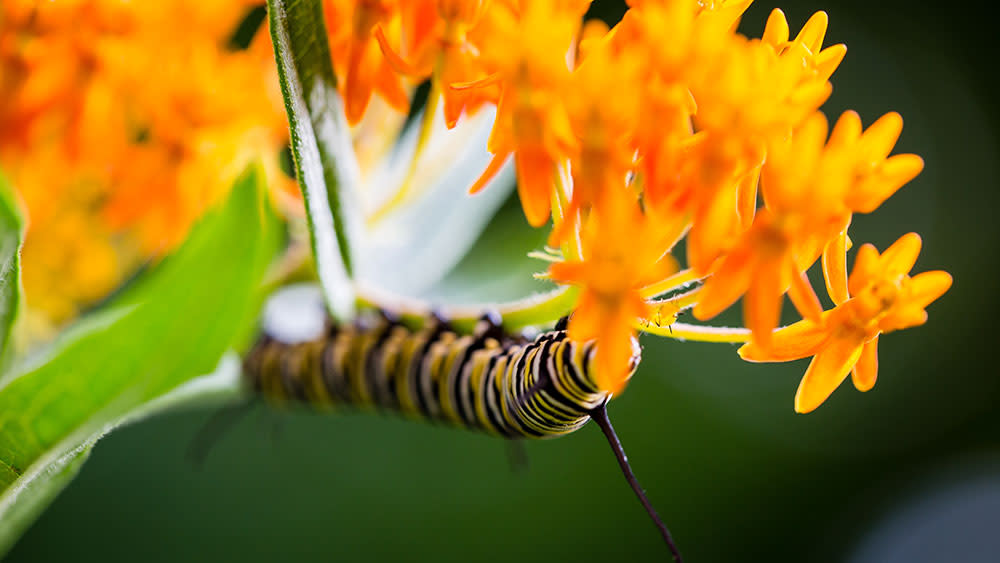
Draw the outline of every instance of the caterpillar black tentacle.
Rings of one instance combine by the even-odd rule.
[[[407,328],[388,310],[377,314],[360,316],[355,322],[341,326],[328,322],[319,338],[291,344],[264,333],[246,356],[244,369],[250,388],[266,399],[276,403],[294,402],[325,409],[340,405],[399,413],[405,416],[482,431],[510,439],[552,438],[574,432],[592,419],[602,428],[630,485],[663,535],[676,561],[681,559],[667,530],[636,481],[608,419],[605,406],[612,396],[597,384],[594,341],[578,343],[568,339],[563,320],[555,329],[533,338],[503,331],[499,313],[486,312],[469,335],[456,333],[442,314],[434,314],[418,329]],[[634,339],[629,375],[639,366],[641,350]]]

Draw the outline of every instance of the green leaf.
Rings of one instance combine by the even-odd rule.
[[[324,295],[334,317],[342,321],[353,318],[355,302],[352,278],[357,235],[362,230],[359,194],[360,173],[354,152],[332,64],[325,26],[321,0],[268,0],[270,30],[289,124],[297,177],[305,202],[313,251]]]
[[[262,297],[261,280],[282,239],[281,227],[271,210],[263,204],[261,173],[252,168],[237,181],[226,204],[198,224],[182,247],[109,308],[82,321],[51,346],[47,352],[21,366],[0,385],[0,555],[7,551],[18,536],[78,470],[93,443],[103,434],[123,422],[140,418],[168,405],[187,403],[203,396],[238,390],[238,368],[229,367],[229,379],[191,380],[215,369],[226,350],[249,335]]]
[[[12,325],[16,319],[20,305],[21,284],[20,263],[20,250],[23,242],[25,222],[17,204],[13,191],[3,176],[0,174],[0,369],[6,365]]]

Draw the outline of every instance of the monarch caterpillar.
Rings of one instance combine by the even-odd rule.
[[[318,407],[344,405],[399,413],[408,417],[446,423],[511,439],[551,438],[569,434],[593,419],[604,433],[629,484],[657,526],[676,562],[680,557],[669,532],[639,486],[608,417],[606,407],[611,395],[595,384],[595,341],[576,343],[567,337],[565,317],[551,331],[540,333],[533,340],[528,333],[515,334],[504,331],[498,313],[484,313],[471,334],[458,334],[441,315],[433,315],[418,329],[409,328],[384,310],[342,326],[328,321],[319,337],[295,343],[281,340],[265,330],[244,359],[244,372],[249,386],[259,395],[275,403],[293,402]],[[642,351],[634,338],[629,375],[638,367]]]

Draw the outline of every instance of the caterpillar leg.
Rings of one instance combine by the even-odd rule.
[[[590,412],[590,417],[601,429],[607,439],[627,481],[636,495],[659,530],[671,553],[675,562],[681,563],[682,559],[669,530],[653,507],[637,480],[628,462],[627,457],[607,414],[607,403],[605,402]]]

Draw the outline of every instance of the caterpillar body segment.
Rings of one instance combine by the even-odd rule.
[[[591,411],[609,400],[609,394],[596,386],[594,375],[594,342],[577,343],[568,339],[565,330],[548,331],[531,340],[522,334],[509,334],[501,331],[499,320],[490,314],[483,317],[472,334],[462,335],[452,331],[445,320],[432,317],[420,329],[412,330],[385,314],[363,317],[350,325],[338,326],[330,323],[318,338],[290,344],[265,333],[246,356],[245,371],[250,386],[263,397],[278,403],[301,403],[326,409],[338,405],[400,413],[407,416],[478,430],[508,438],[544,438],[560,436],[577,430],[589,420]],[[640,358],[637,344],[631,367],[634,372]]]

